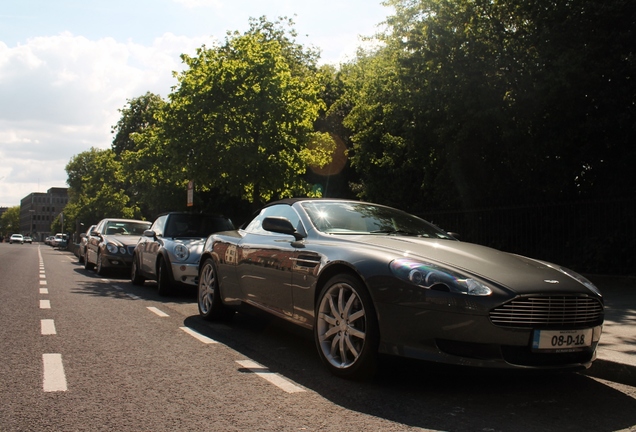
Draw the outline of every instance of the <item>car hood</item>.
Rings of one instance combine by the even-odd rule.
[[[375,245],[383,249],[392,249],[406,257],[444,265],[495,283],[519,294],[535,293],[543,291],[549,292],[599,294],[598,290],[590,283],[575,273],[568,270],[563,270],[560,266],[475,244],[449,240],[442,240],[400,236],[373,236],[365,236],[360,241],[369,245]],[[588,286],[577,278],[582,279]]]
[[[123,246],[135,246],[138,242],[140,236],[122,235],[104,235],[102,236],[104,244],[109,241],[113,243],[118,243]]]

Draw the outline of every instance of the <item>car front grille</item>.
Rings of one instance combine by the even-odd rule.
[[[494,325],[506,327],[572,327],[601,325],[603,321],[603,305],[599,300],[585,296],[548,296],[544,297],[523,297],[515,299],[490,311],[490,320]]]

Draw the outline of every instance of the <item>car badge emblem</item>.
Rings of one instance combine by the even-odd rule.
[[[559,284],[559,281],[557,280],[544,280],[544,282],[551,284]]]

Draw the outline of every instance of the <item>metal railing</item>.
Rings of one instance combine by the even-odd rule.
[[[591,201],[511,207],[457,211],[431,211],[421,216],[445,230],[460,233],[460,240],[490,246],[498,249],[560,264],[584,273],[599,274],[636,275],[636,198],[602,201]]]

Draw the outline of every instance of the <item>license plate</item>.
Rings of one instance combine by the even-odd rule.
[[[548,350],[551,351],[574,351],[588,347],[590,347],[592,343],[593,329],[581,329],[577,330],[535,330],[532,345],[532,349],[538,351]]]

